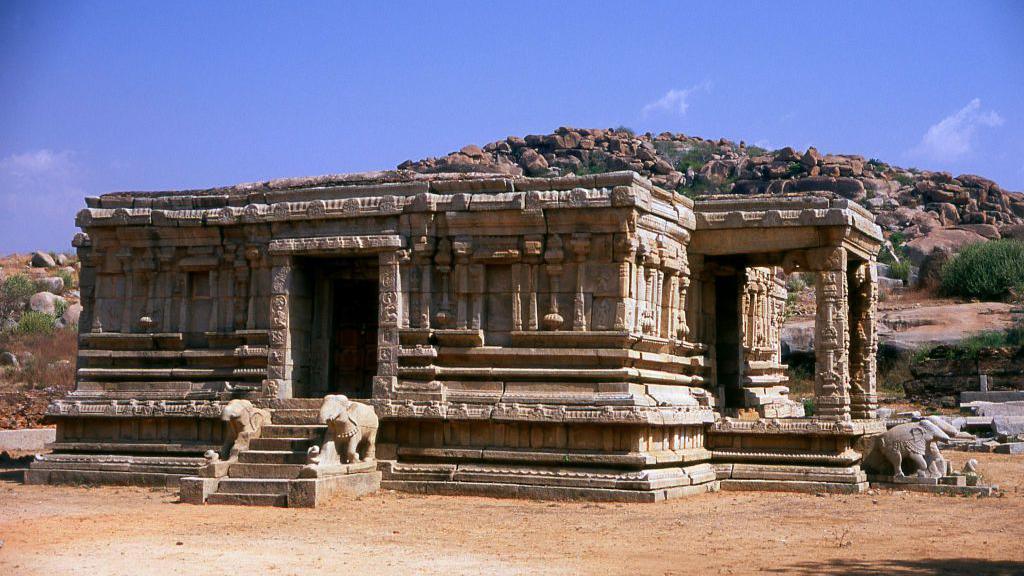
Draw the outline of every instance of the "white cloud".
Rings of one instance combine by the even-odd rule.
[[[688,111],[690,98],[694,93],[711,91],[711,82],[707,80],[689,88],[681,89],[671,89],[656,101],[649,103],[643,107],[642,113],[645,117],[654,112],[659,112],[676,113],[681,116],[685,115]]]
[[[73,152],[41,149],[10,155],[0,159],[0,251],[66,248],[73,233],[74,214],[84,206],[84,171]]]
[[[1003,124],[1004,120],[998,113],[992,110],[985,111],[981,110],[981,99],[975,98],[957,112],[944,118],[937,123],[929,127],[918,145],[908,152],[911,156],[938,161],[949,161],[961,158],[972,151],[979,127],[997,127]]]

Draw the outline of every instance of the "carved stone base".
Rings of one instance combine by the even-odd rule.
[[[878,489],[900,490],[950,495],[975,495],[990,496],[998,491],[998,486],[990,485],[969,485],[967,476],[955,474],[937,478],[919,477],[913,476],[899,477],[880,475],[869,475],[870,487]]]
[[[723,490],[739,491],[743,490],[764,491],[801,492],[816,493],[820,492],[849,494],[863,492],[868,489],[867,476],[858,466],[831,467],[826,466],[754,464],[743,464],[716,464],[715,467]]]
[[[181,478],[196,474],[205,462],[204,458],[191,457],[84,454],[48,454],[38,456],[25,473],[25,484],[70,484],[75,485],[92,484],[153,486],[173,488],[177,487]]]
[[[419,464],[389,462],[381,462],[384,475],[383,488],[420,493],[474,495],[555,500],[584,500],[630,502],[652,502],[719,490],[714,469],[707,464],[636,471],[623,471],[577,468],[570,469],[533,466],[512,466],[465,464]]]
[[[180,485],[180,502],[194,504],[217,504],[250,505],[310,508],[317,507],[338,496],[353,498],[377,491],[381,485],[381,473],[375,470],[365,470],[355,473],[337,474],[316,478],[282,479],[250,479],[190,477],[182,479]]]

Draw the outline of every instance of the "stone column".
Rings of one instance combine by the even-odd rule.
[[[877,288],[877,273],[874,260],[851,263],[848,275],[850,308],[850,339],[849,354],[851,397],[851,414],[854,419],[866,419],[875,418],[878,405],[876,377],[876,362],[878,343],[876,328]]]
[[[447,239],[443,239],[439,242],[436,255],[433,257],[440,277],[440,286],[441,296],[440,307],[434,319],[440,329],[449,328],[451,323],[450,296],[451,291],[450,282],[452,255],[451,257],[450,243]]]
[[[585,304],[584,285],[586,274],[586,258],[590,248],[590,239],[589,234],[574,234],[571,243],[576,265],[576,286],[574,292],[573,331],[587,331]]]
[[[544,328],[548,330],[558,330],[562,325],[564,320],[559,311],[558,296],[560,289],[560,281],[564,256],[561,239],[557,234],[553,234],[550,239],[544,256],[549,283],[549,305],[548,312],[543,319]]]
[[[841,246],[812,250],[807,261],[816,274],[815,284],[816,290],[815,346],[816,371],[815,376],[815,416],[824,419],[849,420],[850,414],[848,356],[849,336],[848,332],[847,253]]]
[[[269,341],[270,349],[268,364],[268,379],[273,383],[267,387],[273,391],[277,398],[292,398],[292,371],[293,363],[291,357],[289,303],[289,296],[293,280],[293,271],[291,258],[287,256],[272,256]]]
[[[121,263],[123,273],[124,285],[122,308],[120,318],[120,333],[131,333],[133,324],[132,314],[134,279],[134,265],[133,258],[130,248],[117,253],[117,257]]]
[[[397,382],[398,364],[399,328],[403,318],[402,301],[399,292],[401,284],[398,255],[394,252],[382,252],[379,256],[379,310],[377,356],[377,374],[374,378],[372,394],[374,398],[387,398],[391,396]]]

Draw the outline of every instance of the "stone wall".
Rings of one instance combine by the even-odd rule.
[[[995,391],[1010,390],[1024,390],[1024,348],[1005,348],[983,349],[974,358],[950,358],[950,348],[941,346],[932,350],[926,358],[912,363],[910,369],[913,379],[903,384],[908,398],[922,401],[935,400],[956,396],[962,391],[980,391],[980,374],[988,375],[989,390]]]

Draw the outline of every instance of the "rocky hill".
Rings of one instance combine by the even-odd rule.
[[[513,136],[484,146],[469,145],[444,157],[403,162],[398,168],[424,173],[443,172],[486,172],[515,175],[540,176],[593,173],[632,169],[651,179],[656,185],[692,196],[713,193],[744,194],[831,191],[860,203],[876,214],[879,225],[899,243],[906,242],[913,260],[921,260],[936,246],[954,249],[969,242],[1006,236],[1024,237],[1024,194],[1005,191],[994,182],[983,177],[906,169],[856,155],[821,154],[813,147],[801,153],[789,147],[771,151],[723,139],[711,140],[675,133],[637,135],[626,129],[583,129],[563,127],[548,135]]]

